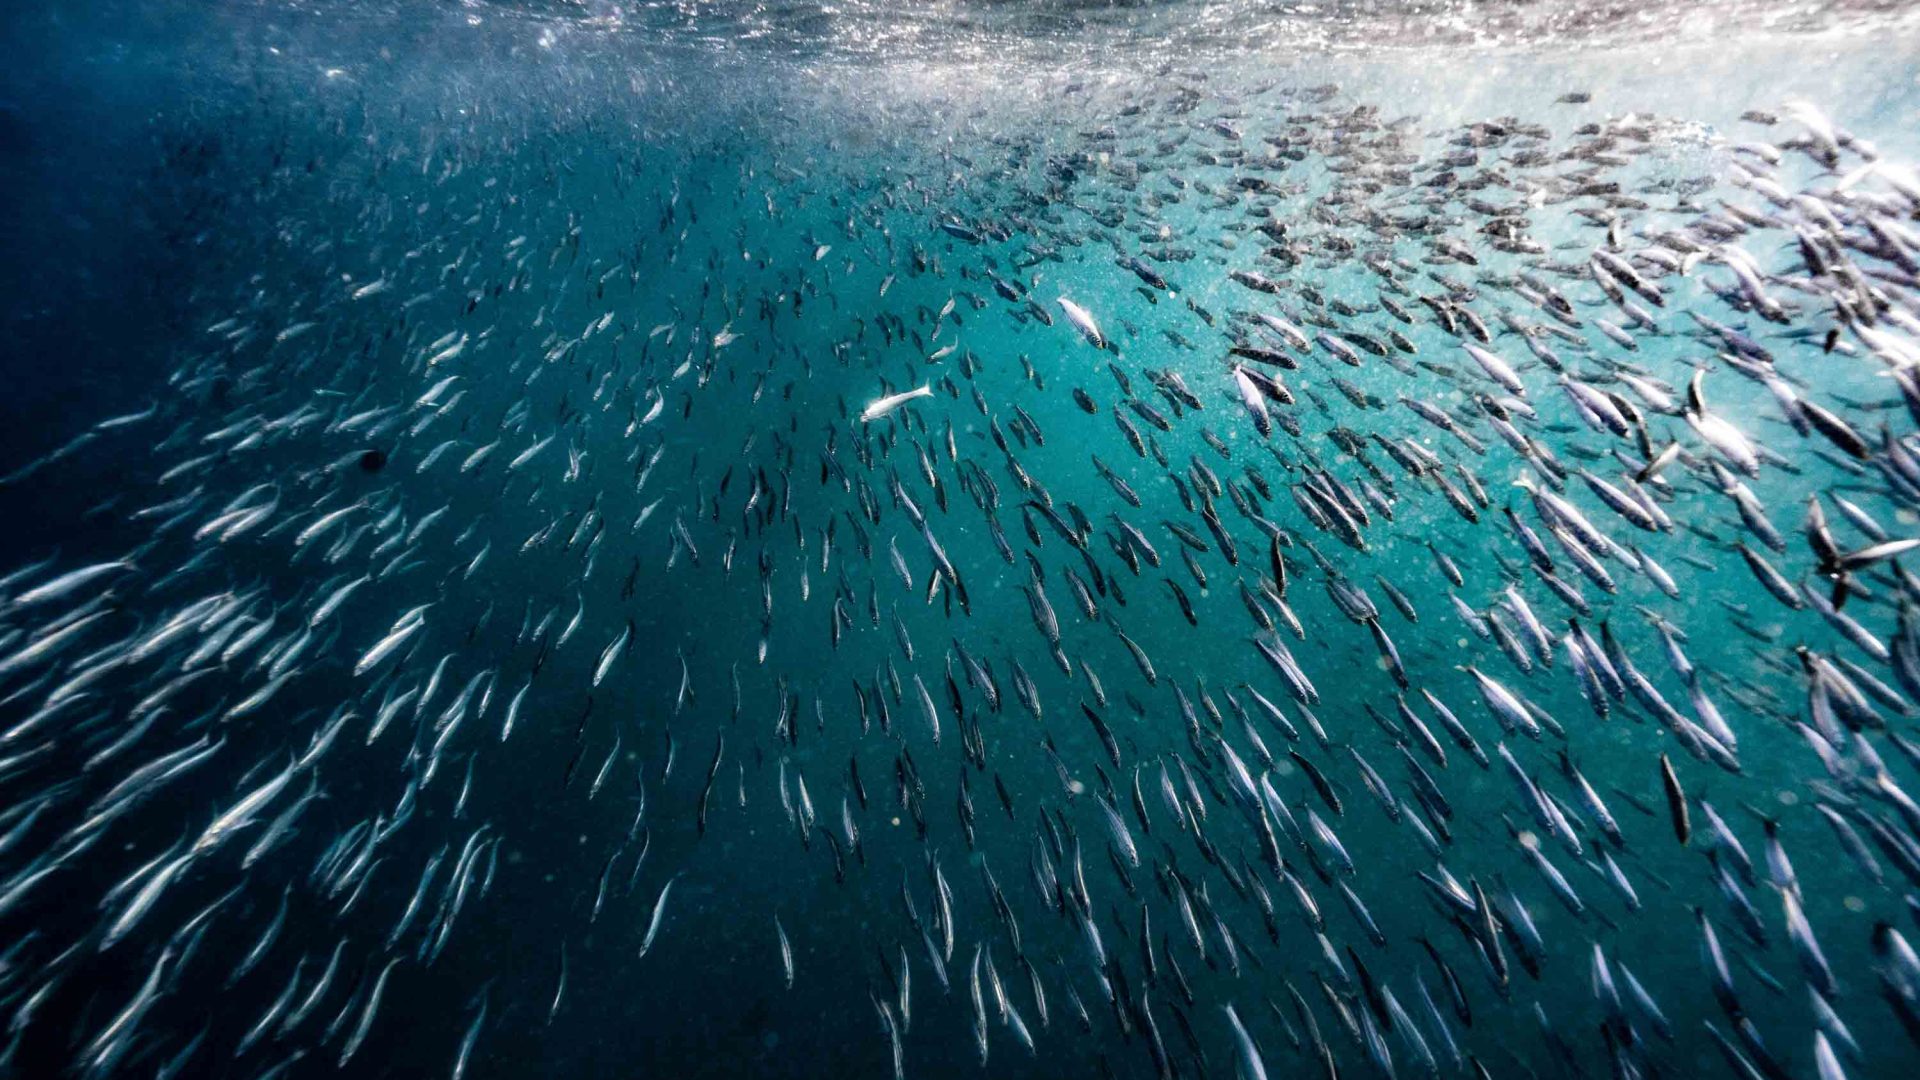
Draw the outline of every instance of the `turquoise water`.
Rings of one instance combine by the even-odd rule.
[[[1841,625],[1813,610],[1836,586],[1802,525],[1812,498],[1843,553],[1913,535],[1912,416],[1893,372],[1911,363],[1915,83],[1911,31],[1896,11],[1647,8],[1625,16],[1234,8],[361,8],[131,6],[95,16],[9,16],[24,62],[6,76],[10,400],[0,496],[12,510],[0,651],[0,893],[10,1070],[23,1075],[828,1075],[1365,1073],[1907,1075],[1915,1050],[1901,1019],[1916,878],[1909,558],[1859,555]],[[1580,642],[1605,639],[1672,710],[1578,673]],[[1233,366],[1281,381],[1261,434]],[[1502,723],[1468,666],[1537,708]],[[1787,581],[1789,608],[1749,571],[1742,543]],[[1723,949],[1733,993],[1718,993],[1699,913]],[[929,394],[865,423],[871,402],[925,384]],[[1514,635],[1507,649],[1460,617],[1454,600]],[[1514,521],[1538,535],[1555,580],[1536,571]],[[1607,506],[1639,476],[1652,508]],[[1299,693],[1261,646],[1297,660]],[[1612,814],[1585,808],[1572,764]]]

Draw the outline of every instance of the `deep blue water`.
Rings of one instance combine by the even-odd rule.
[[[0,661],[0,914],[9,1070],[20,1075],[887,1075],[894,1067],[879,998],[900,1028],[906,1075],[1250,1075],[1222,1006],[1233,1005],[1271,1075],[1321,1072],[1291,986],[1347,1076],[1386,1071],[1339,1017],[1384,1030],[1393,1070],[1512,1075],[1734,1073],[1708,1023],[1754,1068],[1817,1077],[1815,1015],[1782,900],[1803,906],[1859,1057],[1834,1041],[1846,1076],[1908,1076],[1918,1053],[1884,987],[1920,973],[1876,955],[1877,924],[1914,934],[1913,879],[1876,846],[1877,883],[1816,810],[1920,846],[1901,799],[1916,777],[1904,571],[1875,562],[1844,609],[1875,639],[1865,645],[1765,592],[1735,542],[1823,596],[1830,585],[1800,528],[1812,496],[1845,551],[1871,543],[1834,494],[1898,539],[1915,528],[1911,411],[1890,373],[1915,332],[1904,163],[1916,159],[1913,34],[1896,12],[1644,9],[1643,18],[1215,9],[428,8],[132,5],[86,15],[9,13],[0,116],[7,394],[0,429],[8,583]],[[1502,508],[1548,535],[1526,489],[1551,477],[1499,439],[1479,398],[1501,394],[1421,295],[1476,313],[1538,412],[1513,423],[1564,467],[1562,495],[1614,541],[1656,558],[1681,595],[1608,555],[1609,593],[1550,537],[1556,571],[1591,607],[1577,613],[1536,575]],[[1623,485],[1645,460],[1636,438],[1588,421],[1502,315],[1550,325],[1538,281],[1565,293],[1578,326],[1541,338],[1569,375],[1618,394],[1678,459],[1647,485],[1673,527],[1637,530],[1576,473]],[[1773,455],[1745,482],[1783,539],[1775,552],[1722,491],[1700,428],[1634,394],[1621,371],[1683,389],[1703,369],[1706,407]],[[1619,648],[1687,720],[1737,734],[1721,755],[1693,754],[1632,694],[1590,708],[1562,638],[1570,619]],[[1315,686],[1322,742],[1261,652],[1240,589],[1270,575],[1268,528],[1286,537],[1288,646]],[[1860,665],[1889,695],[1824,738],[1796,647]],[[1291,432],[1258,433],[1230,373],[1234,342],[1288,353]],[[1403,728],[1374,637],[1329,595],[1336,575],[1372,598],[1445,766]],[[1511,582],[1555,640],[1526,672],[1453,612],[1499,606]],[[1869,270],[1882,302],[1867,333],[1834,315],[1845,278],[1810,272],[1791,226],[1829,233],[1835,254]],[[1480,960],[1474,927],[1421,879],[1440,868],[1496,898],[1506,986]],[[1795,426],[1755,373],[1761,348],[1777,377],[1868,440],[1864,463]],[[1353,872],[1238,797],[1224,745],[1306,826],[1311,809],[1335,829]],[[1471,522],[1372,438],[1408,439],[1485,488]],[[1596,248],[1633,259],[1664,301],[1635,328],[1588,269]],[[1389,343],[1354,366],[1258,330],[1253,313]],[[1471,663],[1539,707],[1559,730],[1504,734],[1463,668]],[[1592,975],[1595,944],[1647,988],[1673,1037],[1630,1001],[1613,1029]],[[1367,508],[1364,552],[1311,520],[1320,469]],[[977,948],[1034,1041],[1028,1051],[986,987],[983,1067],[968,984]],[[1496,754],[1500,743],[1561,806],[1582,852],[1549,831]],[[1558,764],[1564,750],[1613,810],[1625,844],[1605,840]],[[1783,321],[1752,311],[1716,243],[1750,254]],[[902,894],[938,943],[936,864],[953,897],[944,990]],[[208,825],[297,760],[287,783],[228,837]],[[1725,946],[1739,1007],[1716,1000],[1697,910]],[[1263,854],[1261,829],[1324,916],[1324,943]],[[206,739],[206,761],[149,789],[138,769]],[[1677,844],[1660,778],[1664,753],[1688,798],[1692,838]],[[1483,770],[1442,729],[1422,690],[1449,706],[1491,759]],[[1060,626],[1063,673],[1029,608],[1035,566]],[[1646,255],[1677,229],[1708,254],[1669,271]],[[1704,799],[1756,864],[1751,881],[1713,844]],[[131,563],[41,602],[29,590],[109,559]],[[932,397],[862,425],[868,401],[926,382]],[[1083,557],[1026,500],[1087,518]],[[355,668],[407,611],[424,624],[383,661]],[[1402,396],[1447,410],[1486,453],[1420,420]],[[1160,564],[1128,568],[1116,516],[1149,537]],[[1498,251],[1487,203],[1522,223],[1532,249]],[[1798,882],[1769,877],[1762,817],[1774,822]],[[1098,800],[1110,785],[1140,865],[1115,846]],[[1830,167],[1797,141],[1830,123],[1847,134]],[[1459,979],[1473,1022],[1455,1016],[1423,936]],[[1681,629],[1700,702],[1647,612]],[[1239,492],[1212,496],[1233,561],[1197,508],[1210,475]],[[1580,896],[1572,913],[1527,857],[1533,844]],[[285,927],[244,976],[232,977],[286,899]],[[1410,759],[1432,776],[1451,815],[1420,806]],[[383,706],[435,682],[426,710],[407,704],[369,741]],[[1635,889],[1633,906],[1589,862],[1605,849]],[[1107,350],[1069,326],[1061,296],[1097,319]],[[790,809],[803,782],[818,822],[803,840]],[[1300,739],[1266,720],[1247,688],[1280,705]],[[961,652],[991,669],[1000,707],[970,677]],[[1085,617],[1067,574],[1103,584]],[[1331,780],[1337,816],[1288,749]],[[1162,769],[1204,845],[1161,799]],[[1342,884],[1367,905],[1383,944],[1347,908]],[[1368,792],[1362,761],[1387,781],[1392,813]],[[1531,966],[1516,901],[1546,945]],[[938,585],[930,534],[962,581]],[[1015,665],[1033,680],[1039,717],[1015,693]],[[889,972],[910,969],[910,1026]],[[430,864],[420,912],[394,933]],[[1171,371],[1200,403],[1155,389]],[[1152,659],[1149,682],[1113,626]]]

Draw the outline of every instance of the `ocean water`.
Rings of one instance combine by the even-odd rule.
[[[1308,5],[118,4],[0,15],[12,62],[0,71],[1,288],[10,391],[0,404],[0,992],[8,1076],[385,1076],[1910,1076],[1919,1062],[1920,650],[1903,539],[1920,535],[1917,37],[1899,5]],[[1468,667],[1533,707],[1502,718]],[[922,384],[928,393],[866,421],[863,409]],[[1787,604],[1750,570],[1743,546],[1780,577]]]

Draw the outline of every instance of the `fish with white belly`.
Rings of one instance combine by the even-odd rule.
[[[900,393],[882,397],[869,403],[859,417],[863,423],[869,423],[885,417],[909,401],[933,396],[930,384],[924,384],[918,388]]]

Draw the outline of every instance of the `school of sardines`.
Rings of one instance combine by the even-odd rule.
[[[657,156],[615,125],[494,131],[485,112],[404,118],[343,106],[336,126],[258,146],[262,243],[299,246],[318,270],[208,288],[151,408],[102,420],[0,484],[46,483],[87,454],[125,459],[107,507],[146,539],[88,564],[51,552],[0,576],[0,1064],[20,1074],[276,1077],[369,1069],[424,1018],[456,1018],[432,1069],[485,1074],[490,1043],[535,1032],[656,964],[695,965],[718,924],[748,944],[723,973],[734,984],[816,996],[860,1034],[809,1075],[1023,1074],[1037,1058],[1081,1076],[1907,1076],[1920,1054],[1920,577],[1920,266],[1920,174],[1796,100],[1748,113],[1737,131],[1608,110],[1575,90],[1536,117],[1437,125],[1325,85],[1223,89],[1171,68],[1120,91],[1066,84],[1051,125],[980,129],[960,111],[877,131],[899,168],[839,167],[824,145],[729,142]],[[434,978],[480,923],[513,923],[542,959]],[[558,918],[487,911],[515,876],[557,898]],[[597,873],[548,873],[576,839]],[[657,985],[637,1011],[675,1022]]]

